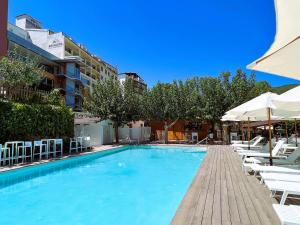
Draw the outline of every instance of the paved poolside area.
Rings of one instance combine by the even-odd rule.
[[[241,169],[241,162],[238,156],[231,150],[229,146],[210,146],[208,149],[208,154],[204,160],[199,170],[175,215],[171,225],[230,225],[228,224],[239,225],[249,224],[258,225],[279,225],[281,224],[275,212],[272,207],[272,203],[278,203],[275,199],[270,197],[270,192],[262,185],[260,185],[258,179],[253,176],[245,175]]]
[[[22,168],[27,167],[33,166],[35,165],[44,164],[52,161],[63,160],[70,158],[75,157],[82,155],[92,154],[98,152],[108,150],[115,148],[121,147],[124,145],[103,145],[101,146],[95,146],[89,151],[85,151],[71,154],[64,154],[62,158],[58,157],[57,158],[45,159],[37,161],[35,161],[31,163],[17,164],[10,166],[8,166],[0,167],[0,173],[8,171]]]

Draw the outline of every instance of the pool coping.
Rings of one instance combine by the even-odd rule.
[[[0,174],[3,174],[14,171],[17,171],[21,169],[28,168],[40,165],[45,165],[45,164],[57,162],[72,159],[78,158],[84,156],[95,154],[111,150],[128,146],[138,146],[140,145],[123,145],[119,144],[121,145],[109,145],[93,146],[91,151],[81,152],[80,152],[76,154],[68,155],[64,155],[63,157],[59,158],[44,159],[44,160],[32,162],[33,163],[19,164],[14,166],[8,167],[10,166],[4,167],[0,167]],[[207,147],[203,145],[196,145],[176,144],[142,144],[142,145],[139,146],[154,146],[160,147],[158,146],[165,147]],[[207,148],[206,150],[201,150],[201,152],[207,152]]]

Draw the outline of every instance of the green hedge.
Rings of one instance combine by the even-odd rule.
[[[74,115],[71,109],[64,107],[49,105],[25,104],[6,102],[0,101],[0,143],[4,143],[5,141],[24,140],[34,140],[44,138],[65,138],[72,137],[74,132]]]

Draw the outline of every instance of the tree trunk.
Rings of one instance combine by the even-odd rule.
[[[116,144],[120,143],[119,142],[119,138],[118,125],[117,123],[114,124],[115,132],[115,136]]]
[[[215,122],[213,121],[211,121],[212,128],[211,131],[213,135],[213,139],[215,139],[216,135],[215,137]]]
[[[164,120],[164,136],[165,134],[164,143],[167,144],[168,144],[168,129],[172,127],[178,120],[180,118],[177,118],[177,119],[172,122],[172,123],[168,125],[166,120],[165,122]]]
[[[168,128],[167,121],[165,121],[164,124],[164,143],[167,144],[168,144]]]

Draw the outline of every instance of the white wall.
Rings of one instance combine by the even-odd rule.
[[[93,146],[97,146],[105,144],[112,144],[115,139],[115,136],[113,127],[111,121],[107,120],[99,123],[95,123],[83,125],[83,124],[79,125],[75,125],[75,131],[74,133],[76,137],[88,136],[92,138],[91,139],[90,144]],[[135,141],[141,142],[150,140],[151,131],[151,127],[147,127],[131,128],[126,127],[124,128],[119,128],[119,136],[120,140],[125,139],[123,140],[128,139],[128,137],[132,140],[137,140]]]
[[[90,143],[93,146],[97,146],[105,144],[111,144],[113,141],[113,134],[112,136],[113,129],[111,124],[110,121],[103,121],[99,123],[96,123],[75,125],[75,129],[74,134],[77,137],[88,136],[91,138]]]
[[[135,140],[139,142],[146,141],[150,140],[151,130],[151,128],[150,127],[146,127],[132,128],[125,127],[123,128],[119,128],[119,138],[122,139],[126,139],[130,138],[131,140]]]

